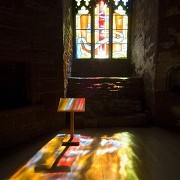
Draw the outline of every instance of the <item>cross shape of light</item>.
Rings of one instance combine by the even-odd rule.
[[[77,4],[77,7],[78,5],[79,7],[81,0],[76,0]]]
[[[127,0],[121,0],[123,1],[125,6],[127,5],[125,4],[129,1]]]
[[[116,6],[119,4],[117,3],[121,0],[114,0]]]
[[[89,1],[91,0],[85,0],[86,4],[87,7],[89,5]]]
[[[116,6],[119,4],[117,3],[121,0],[114,0]],[[127,5],[125,4],[129,1],[127,0],[122,0],[125,6]]]

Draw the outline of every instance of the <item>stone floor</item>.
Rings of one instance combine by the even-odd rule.
[[[14,148],[5,152],[1,152],[0,171],[0,179],[15,179],[20,180],[45,179],[63,179],[102,180],[128,179],[132,180],[136,179],[149,180],[175,180],[180,179],[180,168],[179,164],[180,160],[180,133],[156,127],[151,127],[147,128],[105,128],[79,129],[74,132],[80,135],[80,146],[65,147],[61,146],[61,139],[59,134],[68,133],[68,130],[62,130],[54,134],[44,137],[43,137]]]

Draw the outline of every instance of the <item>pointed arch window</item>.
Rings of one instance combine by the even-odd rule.
[[[128,4],[129,4],[128,0],[73,0],[73,5],[76,16],[75,17],[75,33],[74,31],[75,39],[75,49],[74,53],[75,59],[127,59],[128,51]]]

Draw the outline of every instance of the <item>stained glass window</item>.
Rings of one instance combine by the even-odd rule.
[[[74,6],[76,14],[75,27],[76,30],[75,35],[76,39],[75,46],[75,52],[76,59],[127,59],[128,37],[128,0],[74,0]]]

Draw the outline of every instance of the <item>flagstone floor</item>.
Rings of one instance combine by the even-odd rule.
[[[148,128],[118,128],[86,129],[79,129],[74,132],[80,136],[80,146],[62,146],[62,142],[65,140],[63,134],[69,132],[66,130],[62,130],[52,135],[40,138],[28,143],[15,148],[8,152],[4,152],[4,157],[1,153],[0,170],[0,179],[35,180],[53,180],[57,179],[84,180],[126,180],[124,179],[133,180],[139,179],[146,180],[175,180],[180,179],[180,168],[179,164],[180,160],[180,134],[172,131],[156,127],[152,127]]]

